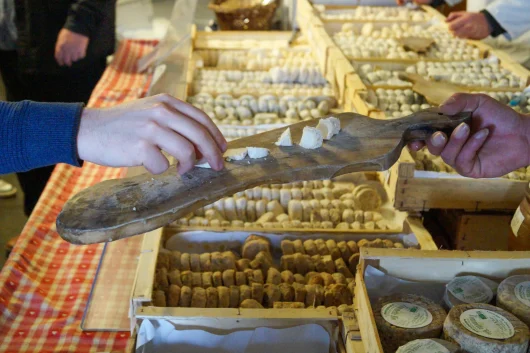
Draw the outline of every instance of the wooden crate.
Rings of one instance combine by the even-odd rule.
[[[481,275],[500,282],[511,275],[518,274],[530,274],[530,252],[478,252],[456,251],[425,251],[382,249],[372,249],[362,248],[361,253],[361,259],[356,276],[356,285],[355,308],[360,328],[363,344],[367,353],[383,353],[382,347],[365,282],[365,269],[370,265],[384,272],[388,275],[411,281],[418,281],[428,283],[447,283],[459,274],[474,274]]]
[[[217,309],[195,308],[166,308],[142,307],[135,310],[136,322],[134,336],[143,320],[167,320],[178,329],[188,329],[192,328],[206,331],[219,335],[228,334],[234,331],[254,329],[261,327],[276,328],[285,328],[308,324],[316,324],[322,327],[330,334],[332,342],[335,341],[336,351],[340,353],[364,353],[364,348],[360,339],[359,327],[354,313],[346,313],[339,317],[334,309],[316,309],[312,310],[300,309],[273,310],[267,309]],[[134,345],[127,346],[132,348],[126,352],[135,353]]]
[[[332,232],[328,233],[303,231],[296,233],[292,233],[276,229],[272,230],[266,230],[262,229],[258,232],[240,231],[231,231],[231,235],[227,235],[224,229],[211,230],[207,230],[210,234],[221,241],[227,238],[232,239],[236,237],[240,238],[245,237],[251,234],[261,234],[279,241],[284,238],[293,239],[300,238],[304,240],[322,238],[327,239],[348,240],[359,240],[363,238],[375,239],[377,238],[398,240],[407,238],[414,243],[416,243],[418,248],[425,250],[437,250],[437,247],[428,231],[424,228],[420,219],[409,217],[405,223],[404,231],[400,235],[395,233],[358,233]],[[145,234],[143,238],[142,248],[138,263],[134,288],[132,293],[131,308],[131,312],[135,312],[146,303],[151,301],[157,257],[163,241],[170,236],[180,233],[194,234],[171,228],[160,228]]]
[[[407,211],[425,211],[433,208],[454,209],[461,209],[475,212],[482,210],[515,210],[521,202],[528,181],[513,180],[501,178],[489,179],[475,179],[462,177],[456,174],[418,171],[415,170],[415,163],[409,151],[405,148],[398,161],[387,171],[380,173],[380,178],[387,192],[389,198],[396,209]]]
[[[511,232],[510,225],[513,213],[486,212],[474,213],[466,212],[459,210],[431,210],[429,216],[443,228],[449,239],[451,244],[451,248],[455,250],[489,250],[493,251],[504,250],[508,250],[508,242]]]

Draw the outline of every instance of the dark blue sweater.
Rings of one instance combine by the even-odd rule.
[[[77,151],[77,137],[83,104],[61,103],[38,103],[30,101],[22,101],[15,103],[0,102],[0,174],[25,171],[39,167],[61,163],[66,163],[79,166]]]

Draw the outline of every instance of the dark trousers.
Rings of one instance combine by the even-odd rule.
[[[16,51],[0,51],[0,73],[4,81],[8,101],[30,100],[44,102],[88,102],[92,91],[104,72],[106,64],[104,58],[94,61],[93,65],[82,70],[69,70],[59,74],[35,73],[28,74],[22,73],[18,70]],[[48,166],[16,174],[25,195],[24,206],[24,212],[29,216],[34,208],[55,166]]]

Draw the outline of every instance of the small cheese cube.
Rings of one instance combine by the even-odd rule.
[[[267,148],[253,147],[247,147],[248,155],[251,159],[255,159],[262,158],[266,157],[269,153],[269,151]]]
[[[328,121],[332,124],[333,128],[333,135],[335,135],[339,133],[341,128],[340,125],[340,120],[334,117],[329,117],[325,119],[322,120]]]
[[[305,126],[307,127],[304,127],[302,136],[299,145],[304,148],[307,149],[315,149],[321,147],[323,143],[323,137],[319,129],[311,127]]]
[[[316,128],[320,131],[324,140],[328,140],[332,138],[334,134],[333,135],[334,127],[330,120],[324,119],[320,119]]]
[[[291,146],[293,145],[292,140],[290,128],[288,128],[280,135],[279,139],[274,143],[278,146]]]
[[[234,149],[228,149],[224,154],[225,159],[228,161],[238,161],[242,160],[246,157],[248,153],[247,148],[238,148]]]

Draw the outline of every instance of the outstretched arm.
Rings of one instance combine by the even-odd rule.
[[[519,168],[530,165],[530,144],[529,140],[530,126],[530,116],[519,113],[488,96],[480,94],[456,94],[440,107],[442,112],[450,115],[462,112],[472,112],[472,126],[462,124],[454,130],[450,137],[441,132],[436,132],[426,143],[430,152],[436,155],[441,155],[442,159],[462,175],[475,178],[483,178],[500,177]],[[423,143],[416,142],[410,145],[412,149],[416,150],[422,147]]]
[[[109,108],[99,109],[83,108],[81,104],[41,103],[26,101],[15,103],[0,103],[0,174],[22,171],[63,162],[78,166],[80,159],[103,165],[115,167],[143,166],[152,173],[160,173],[168,169],[169,163],[162,151],[167,152],[179,161],[179,172],[184,173],[192,169],[197,159],[205,159],[215,170],[223,169],[222,153],[226,150],[226,141],[215,125],[205,113],[188,104],[168,95],[158,95]]]

